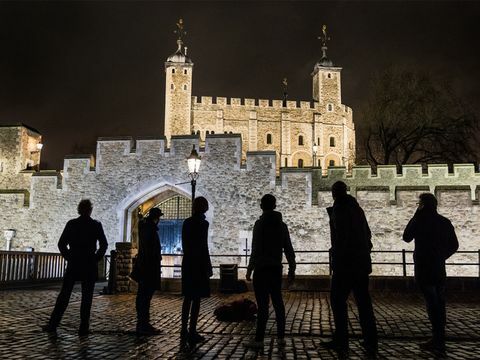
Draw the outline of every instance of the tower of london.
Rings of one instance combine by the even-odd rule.
[[[194,62],[188,55],[183,39],[183,22],[179,20],[177,32],[177,50],[165,61],[165,136],[169,142],[172,135],[196,134],[204,142],[206,135],[213,134],[228,134],[237,133],[241,135],[242,143],[242,159],[246,159],[246,153],[250,151],[274,151],[277,155],[277,167],[320,167],[324,169],[333,166],[345,166],[350,170],[355,161],[355,130],[351,108],[342,104],[341,89],[341,67],[335,66],[327,56],[327,35],[325,25],[321,36],[323,57],[315,64],[312,73],[312,101],[291,101],[286,98],[278,100],[200,96],[192,96]]]

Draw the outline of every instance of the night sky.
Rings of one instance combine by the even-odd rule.
[[[287,76],[289,83],[289,99],[294,100],[311,100],[311,72],[321,53],[318,39],[322,24],[327,24],[331,38],[328,54],[336,66],[342,66],[343,103],[352,107],[357,128],[362,126],[361,111],[368,95],[368,85],[372,74],[394,64],[418,67],[450,81],[458,93],[480,110],[480,4],[472,2],[270,2],[81,2],[0,2],[0,124],[25,123],[39,130],[44,137],[42,168],[62,168],[65,154],[95,152],[95,139],[100,136],[161,136],[163,131],[164,101],[164,60],[176,50],[175,23],[179,17],[183,17],[188,34],[184,40],[194,64],[193,95],[280,99],[282,95],[281,80]]]

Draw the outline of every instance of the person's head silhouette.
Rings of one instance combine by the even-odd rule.
[[[419,197],[419,201],[418,205],[419,210],[423,210],[431,212],[437,210],[437,207],[438,203],[436,198],[433,194],[429,193],[422,193]]]
[[[87,217],[91,215],[93,208],[93,206],[90,200],[88,199],[84,199],[80,201],[77,207],[77,211],[80,216],[84,216]]]
[[[260,206],[263,211],[271,211],[275,209],[276,207],[276,199],[273,195],[269,194],[267,194],[262,197]]]
[[[193,213],[196,214],[203,214],[207,212],[209,208],[209,205],[207,199],[204,197],[198,197],[194,199],[193,204]]]
[[[160,218],[160,217],[164,215],[161,209],[153,207],[149,212],[147,218],[149,221],[153,221],[156,225],[159,222]]]
[[[333,199],[336,199],[344,196],[347,195],[347,185],[342,181],[338,181],[334,183],[332,187],[332,195]]]

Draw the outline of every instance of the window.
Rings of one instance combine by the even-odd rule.
[[[210,131],[208,130],[206,130],[206,135],[209,135],[210,133]]]
[[[212,136],[214,133],[215,135],[215,131],[211,131]]]
[[[330,137],[330,147],[335,147],[335,139],[334,137]]]
[[[317,146],[320,146],[320,139],[318,136],[317,140],[317,144],[316,142]]]
[[[184,73],[186,76],[188,72],[187,69],[184,69]]]
[[[196,133],[198,135],[200,135],[200,130],[197,130]]]
[[[170,87],[172,91],[174,88],[174,84],[172,83]]]
[[[335,161],[333,160],[329,160],[329,166],[335,166]]]
[[[187,90],[187,85],[184,85],[183,88],[185,90]]]
[[[328,72],[327,77],[330,79],[332,77],[330,72],[329,74]]]
[[[318,159],[317,164],[318,167],[321,167],[321,161],[322,160]]]
[[[268,144],[272,144],[272,136],[271,134],[267,134],[266,139],[266,143]]]
[[[173,67],[172,72],[173,75],[175,73],[175,69]]]
[[[328,104],[327,107],[327,111],[332,112],[333,110],[333,105],[332,104]]]
[[[288,167],[288,160],[286,157],[284,160],[284,166],[287,167]]]
[[[303,146],[304,144],[304,139],[302,135],[301,134],[298,138],[298,145]]]
[[[303,159],[299,159],[298,162],[298,168],[303,168],[304,164],[304,163]]]

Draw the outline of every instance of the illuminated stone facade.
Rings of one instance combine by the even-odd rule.
[[[260,213],[259,200],[264,193],[273,193],[278,199],[278,207],[290,229],[293,244],[296,250],[328,250],[330,243],[328,219],[325,207],[332,204],[330,188],[336,180],[343,179],[364,208],[372,230],[374,250],[391,250],[412,249],[412,245],[401,241],[402,232],[416,208],[418,193],[431,190],[439,197],[439,212],[451,219],[457,231],[461,250],[476,251],[471,254],[457,254],[452,261],[458,262],[476,262],[480,229],[480,214],[479,197],[480,175],[472,165],[457,165],[450,174],[446,165],[431,165],[424,174],[419,166],[404,166],[400,175],[392,166],[380,166],[375,176],[368,167],[354,167],[349,174],[343,166],[330,168],[327,175],[322,175],[322,169],[282,169],[277,177],[276,154],[272,151],[248,152],[245,164],[241,160],[243,146],[240,135],[222,135],[207,135],[204,148],[199,149],[202,161],[196,194],[206,197],[211,204],[207,217],[210,223],[209,240],[211,253],[234,255],[229,258],[214,258],[214,264],[244,261],[245,239],[250,239],[252,227]],[[0,190],[0,229],[16,229],[16,236],[12,241],[12,249],[21,250],[32,246],[37,251],[57,251],[56,244],[67,220],[76,216],[76,205],[81,198],[90,198],[94,204],[93,216],[102,222],[112,250],[117,242],[131,242],[134,230],[132,224],[139,206],[177,195],[191,197],[185,159],[194,144],[198,147],[200,140],[196,135],[171,138],[170,148],[166,148],[165,140],[157,139],[103,138],[98,141],[95,163],[93,157],[73,156],[65,158],[63,171],[43,171],[35,172],[27,189],[7,192]],[[299,265],[298,272],[302,274],[327,274],[327,265]],[[449,274],[478,276],[478,266],[457,266],[449,268]],[[402,266],[375,267],[374,274],[402,275]],[[317,254],[298,254],[299,261],[328,261],[327,253]],[[401,261],[401,254],[375,254],[375,261]],[[5,248],[5,238],[0,233],[0,247]]]
[[[296,101],[196,96],[192,96],[193,70],[193,62],[185,53],[182,40],[178,39],[178,50],[165,61],[166,82],[165,87],[165,135],[168,142],[172,135],[199,134],[202,144],[207,134],[240,134],[242,139],[242,159],[246,159],[247,151],[275,151],[277,155],[277,167],[309,167],[313,165],[325,169],[331,166],[345,166],[350,169],[355,161],[355,130],[352,114],[352,109],[342,103],[341,94],[341,68],[333,66],[332,62],[326,58],[325,47],[324,56],[315,66],[312,73],[313,90],[312,95],[313,101]]]

